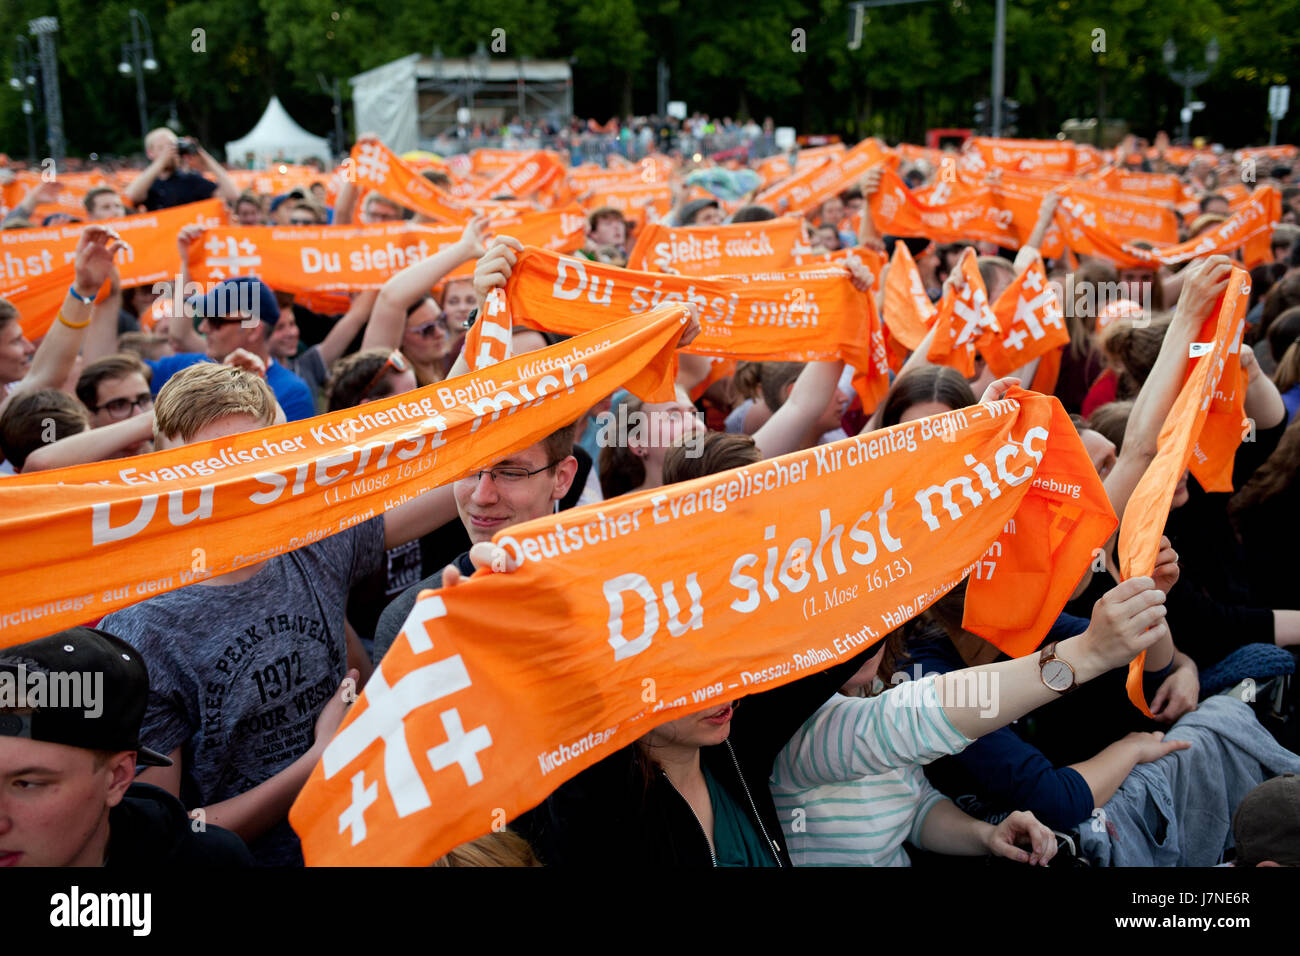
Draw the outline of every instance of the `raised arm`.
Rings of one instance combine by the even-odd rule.
[[[860,245],[883,253],[885,249],[883,240],[875,226],[870,209],[870,197],[879,190],[879,185],[883,170],[883,165],[877,165],[866,172],[859,183],[864,199],[860,215],[861,219],[858,239]]]
[[[192,318],[182,309],[181,314],[173,316],[168,325],[168,338],[177,352],[206,352],[206,339],[196,329]],[[190,249],[194,241],[200,237],[205,230],[205,226],[195,223],[184,225],[179,231],[177,237],[177,245],[180,258],[179,274],[182,292],[188,286],[190,276],[188,262]]]
[[[139,205],[144,203],[151,187],[162,172],[172,162],[176,155],[177,144],[173,141],[163,145],[159,154],[123,191],[123,196],[134,205]]]
[[[324,339],[318,345],[322,360],[327,370],[342,356],[355,336],[371,317],[379,291],[371,289],[357,293],[353,298],[346,313],[338,319]],[[395,341],[373,343],[391,349],[399,347],[402,336],[402,330],[398,330]]]
[[[89,362],[117,352],[118,320],[122,300],[119,271],[115,263],[110,272],[110,291],[103,301],[92,306],[92,319],[81,348],[81,354],[84,361]]]
[[[235,184],[224,167],[202,147],[198,145],[197,154],[208,172],[212,174],[216,182],[216,195],[232,205],[236,202],[240,194],[240,190]]]
[[[809,362],[799,374],[787,399],[752,437],[764,457],[777,457],[807,446],[811,432],[824,412],[838,384],[844,365],[841,360]],[[875,277],[867,267],[858,261],[851,260],[846,263],[854,287],[861,293],[870,294]]]
[[[154,434],[153,414],[146,413],[101,427],[89,429],[35,449],[27,458],[23,470],[24,474],[114,458],[141,442],[151,440]]]
[[[1123,445],[1115,465],[1103,483],[1116,516],[1122,519],[1125,507],[1138,482],[1156,455],[1158,436],[1182,385],[1189,357],[1189,349],[1204,321],[1227,286],[1233,263],[1225,256],[1212,256],[1188,267],[1197,270],[1188,280],[1166,334],[1156,361],[1137,397],[1130,415]]]
[[[57,182],[42,182],[30,189],[19,203],[5,215],[4,222],[8,223],[12,221],[23,220],[31,221],[36,207],[41,204],[56,202],[62,189]]]
[[[459,241],[425,259],[406,267],[391,277],[380,289],[362,345],[363,348],[391,344],[393,348],[400,342],[404,331],[407,309],[429,293],[440,279],[464,263],[485,255],[484,244],[489,235],[486,217],[476,216],[466,226]]]
[[[59,317],[44,336],[33,358],[30,372],[9,393],[61,387],[68,377],[92,319],[92,302],[105,280],[109,278],[115,255],[125,246],[117,233],[107,227],[91,224],[83,229],[75,254],[74,281],[59,310]],[[101,309],[101,322],[110,319],[116,324],[116,313],[107,318]]]
[[[1056,188],[1045,193],[1041,201],[1038,218],[1027,241],[1018,252],[1014,262],[1015,273],[1018,278],[1032,263],[1040,253],[1046,234],[1052,223],[1061,195]]]

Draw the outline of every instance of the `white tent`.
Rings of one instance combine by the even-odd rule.
[[[226,143],[226,157],[228,166],[247,169],[249,153],[253,155],[253,166],[261,168],[276,162],[296,163],[310,157],[317,157],[328,165],[332,164],[329,143],[325,138],[311,134],[294,121],[276,96],[272,96],[267,108],[250,133],[241,139]]]

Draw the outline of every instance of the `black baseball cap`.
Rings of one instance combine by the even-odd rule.
[[[1261,783],[1242,799],[1235,813],[1233,823],[1237,865],[1253,866],[1265,860],[1289,866],[1300,866],[1300,778],[1292,773],[1286,773]]]
[[[110,752],[136,751],[138,764],[150,766],[172,766],[171,759],[142,746],[139,738],[150,686],[145,662],[136,649],[116,636],[89,627],[75,627],[38,640],[0,649],[0,735]]]

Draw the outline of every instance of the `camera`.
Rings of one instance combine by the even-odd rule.
[[[197,154],[199,146],[194,139],[187,137],[183,137],[178,140],[177,153],[182,156]]]

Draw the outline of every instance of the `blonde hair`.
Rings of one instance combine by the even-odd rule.
[[[263,379],[241,369],[209,362],[200,362],[175,373],[159,391],[154,407],[155,432],[158,436],[188,442],[201,430],[214,421],[239,414],[251,415],[262,427],[276,423],[277,405],[273,392]]]
[[[527,841],[509,829],[490,833],[454,848],[444,856],[433,862],[433,867],[538,867],[542,865]]]

